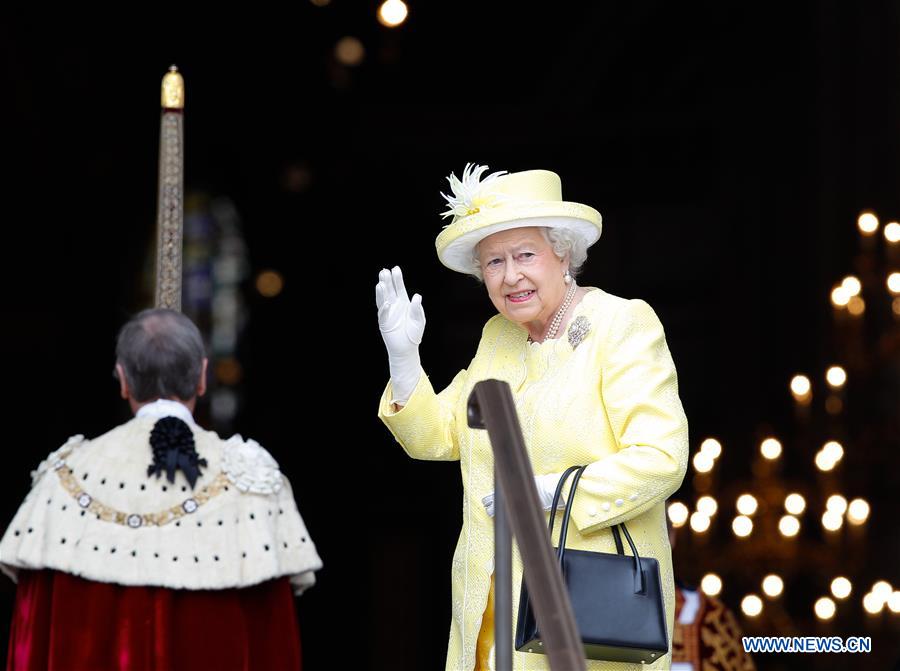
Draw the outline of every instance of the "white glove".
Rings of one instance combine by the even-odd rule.
[[[551,509],[553,497],[560,478],[560,474],[549,474],[543,475],[535,476],[535,483],[539,498],[544,511],[548,511]],[[494,504],[494,492],[492,492],[482,498],[482,502],[486,509],[488,516],[493,517],[495,513]],[[557,505],[557,509],[563,509],[565,505],[564,497],[561,493],[560,499]]]
[[[399,267],[395,266],[392,270],[382,269],[379,274],[379,281],[376,286],[376,305],[378,309],[379,328],[387,350],[393,394],[392,403],[405,404],[414,391],[419,379],[421,366],[418,347],[422,339],[426,322],[421,302],[423,297],[416,293],[410,302],[404,283],[402,273]]]

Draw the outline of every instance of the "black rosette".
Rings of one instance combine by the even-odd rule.
[[[168,482],[174,483],[175,472],[180,469],[184,474],[193,490],[198,477],[202,474],[200,467],[207,467],[207,461],[199,457],[196,451],[193,434],[188,425],[179,418],[169,416],[162,418],[155,423],[150,435],[150,442],[153,453],[153,462],[148,468],[148,477],[159,476],[165,471]]]

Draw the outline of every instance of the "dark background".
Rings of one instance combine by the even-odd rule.
[[[145,307],[141,273],[153,248],[160,78],[176,62],[186,79],[186,186],[232,198],[240,211],[253,269],[278,269],[286,287],[276,299],[261,298],[247,282],[250,319],[240,350],[245,400],[235,428],[267,446],[290,478],[301,510],[325,564],[316,587],[298,602],[307,669],[332,669],[349,656],[355,669],[442,669],[449,619],[449,563],[461,520],[457,465],[412,462],[376,418],[377,400],[387,380],[387,363],[377,326],[372,292],[380,268],[401,264],[409,290],[421,293],[428,321],[421,357],[437,389],[469,362],[491,306],[481,286],[440,266],[434,252],[447,176],[472,160],[496,170],[551,169],[562,176],[564,198],[596,206],[604,218],[603,236],[591,252],[580,283],[650,302],[664,323],[690,425],[692,451],[710,434],[728,446],[721,477],[745,477],[761,426],[785,432],[794,420],[787,382],[796,371],[818,371],[835,359],[829,290],[853,266],[857,214],[868,207],[887,219],[900,217],[899,9],[896,2],[698,3],[653,2],[527,4],[410,2],[410,19],[396,30],[375,21],[376,4],[334,0],[324,8],[300,1],[291,12],[145,13],[66,17],[8,14],[0,26],[4,88],[4,248],[2,274],[7,306],[1,344],[6,356],[5,481],[0,518],[10,519],[29,485],[28,471],[71,434],[98,435],[128,417],[110,375],[115,333],[130,313]],[[870,576],[898,582],[897,499],[869,496],[881,547],[873,556]],[[895,616],[873,633],[879,668],[900,657]],[[332,55],[336,41],[349,34],[363,41],[367,58],[357,67],[340,66]],[[675,564],[692,577],[715,566],[715,549]],[[869,633],[861,619],[845,623],[840,635]],[[14,588],[5,581],[0,596],[7,619]],[[879,465],[896,474],[897,452],[885,452]],[[737,610],[742,593],[726,587],[722,599]],[[771,655],[759,668],[786,668]]]

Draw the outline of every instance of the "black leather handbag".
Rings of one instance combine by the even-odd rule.
[[[579,480],[586,467],[572,466],[560,478],[552,504],[549,526],[551,538],[558,504],[564,484],[572,472],[577,471],[569,495],[561,528],[557,555],[587,659],[650,664],[667,654],[669,642],[658,562],[654,558],[640,557],[624,523],[611,527],[617,550],[617,554],[601,553],[564,548],[572,505]],[[544,653],[524,578],[521,587],[515,642],[516,649],[521,652]],[[630,547],[631,557],[624,553],[620,535],[620,528]]]

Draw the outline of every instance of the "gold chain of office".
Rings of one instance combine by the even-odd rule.
[[[225,490],[231,483],[225,473],[221,473],[208,485],[202,488],[198,493],[171,507],[161,511],[152,513],[131,513],[118,510],[99,501],[81,488],[73,472],[64,460],[60,459],[55,463],[54,468],[64,489],[69,492],[82,509],[95,515],[98,519],[136,529],[145,526],[163,526],[195,512],[201,506]]]

